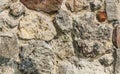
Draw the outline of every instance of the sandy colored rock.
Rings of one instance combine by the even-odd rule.
[[[89,14],[91,17],[87,18],[89,16],[84,16],[85,15],[86,15],[85,13],[83,16],[82,16],[77,17],[76,20],[75,22],[74,20],[74,28],[73,35],[75,35],[74,38],[77,43],[75,44],[79,46],[76,46],[77,49],[78,47],[78,52],[76,53],[83,53],[84,56],[89,57],[95,57],[99,55],[102,55],[106,53],[106,51],[111,51],[113,46],[112,43],[109,42],[113,42],[112,41],[111,37],[112,38],[111,32],[112,34],[112,28],[106,25],[100,24],[99,26],[95,25],[93,21],[91,21],[92,17],[93,16]]]
[[[23,73],[32,74],[56,74],[54,73],[55,69],[55,62],[56,60],[55,55],[52,50],[50,44],[49,46],[46,42],[42,41],[36,41],[32,40],[34,41],[30,41],[27,46],[29,49],[24,49],[26,48],[21,49],[23,50],[21,53],[23,57],[21,59],[21,63],[19,65],[20,71],[21,69],[23,74],[25,74]],[[27,52],[30,51],[32,52]]]
[[[117,20],[117,14],[116,16],[117,12],[117,8],[115,2],[117,1],[113,0],[107,0],[105,1],[106,3],[106,10],[108,21],[112,21]]]
[[[49,18],[48,20],[49,16],[47,19],[47,16],[40,15],[35,13],[32,13],[26,16],[21,19],[19,27],[19,31],[18,34],[21,39],[39,39],[43,40],[48,41],[52,39],[53,39],[56,34],[56,31],[54,26],[53,25],[53,24]]]
[[[6,9],[10,6],[11,2],[11,0],[3,0],[5,1],[1,0],[0,1],[0,12]]]
[[[86,61],[84,59],[80,59],[82,60],[77,63],[81,66],[78,66],[79,70],[80,68],[79,73],[81,74],[85,73],[86,74],[95,74],[93,73],[98,74],[108,74],[113,73],[109,71],[109,70],[113,71],[112,67],[111,67],[107,69],[107,67],[105,70],[104,66],[100,66],[102,65],[96,61],[92,62]]]
[[[17,2],[10,5],[10,14],[16,17],[20,16],[25,13],[25,8],[21,3]]]
[[[17,36],[12,36],[11,38],[9,37],[0,37],[0,56],[4,57],[5,58],[17,60],[19,53],[18,41],[16,37]],[[14,54],[14,55],[13,56],[13,54]]]
[[[8,10],[4,10],[6,11],[1,12],[0,17],[0,23],[3,31],[7,31],[11,28],[13,28],[17,26],[18,26],[19,22],[19,19],[15,19],[15,18],[9,15],[9,11]]]
[[[74,52],[74,47],[72,46],[73,44],[72,45],[72,40],[69,34],[65,35],[63,35],[51,41],[51,43],[50,43],[54,51],[59,58],[60,59],[70,58],[71,57],[75,55]]]
[[[118,49],[120,48],[116,49],[116,52],[115,61],[114,67],[115,71],[114,69],[114,74],[120,74],[120,49]]]
[[[120,5],[120,0],[0,0],[0,74],[120,74],[120,51],[119,46],[120,48],[119,39],[119,28],[118,26],[120,21],[119,17]],[[100,11],[105,11],[99,14],[99,19],[96,18],[96,14]],[[112,40],[112,33],[113,35],[113,43]],[[118,19],[117,21],[116,19],[116,14]],[[116,31],[116,27],[117,25],[117,31]],[[113,29],[116,33],[114,32],[113,34]],[[107,17],[106,19],[106,15],[107,13]],[[106,21],[107,19],[108,17],[108,21]]]
[[[78,68],[75,67],[77,66],[75,66],[69,62],[67,61],[61,61],[63,62],[59,62],[58,69],[58,73],[56,74],[79,74],[79,72]]]
[[[66,3],[65,4],[68,9],[69,10],[73,12],[78,12],[87,8],[88,6],[88,5],[87,1],[83,0],[66,0]]]

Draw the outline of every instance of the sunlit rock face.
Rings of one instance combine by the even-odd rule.
[[[61,6],[63,0],[20,0],[27,8],[38,11],[51,12],[53,12],[59,10]]]

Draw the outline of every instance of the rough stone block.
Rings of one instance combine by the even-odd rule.
[[[3,36],[1,37],[0,35],[0,41],[1,39],[0,44],[0,56],[7,58],[16,60],[18,58],[19,52],[18,42],[16,36],[10,37],[6,37],[8,36],[4,37]]]
[[[117,12],[117,8],[115,4],[115,0],[108,0],[104,1],[106,2],[106,9],[108,21],[112,21],[117,20],[117,14],[116,16]]]
[[[115,71],[114,70],[115,73],[113,74],[120,74],[120,49],[116,49],[116,53],[115,62],[115,67],[114,65]]]
[[[63,0],[20,0],[27,8],[39,11],[50,12],[56,11],[60,9],[61,5]]]

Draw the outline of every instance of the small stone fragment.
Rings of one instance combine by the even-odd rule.
[[[114,57],[115,59],[115,61],[114,64],[115,62],[114,69],[115,67],[114,74],[120,74],[120,48],[117,48],[116,51],[116,56]]]
[[[113,43],[115,47],[120,48],[120,26],[118,24],[113,31]]]
[[[101,7],[100,1],[97,0],[96,2],[90,2],[90,5],[91,11],[95,11],[100,9]]]
[[[78,12],[82,10],[87,8],[88,7],[88,3],[84,0],[67,0],[65,4],[68,9],[69,10],[73,12]]]
[[[8,30],[8,28],[12,28],[16,27],[19,23],[19,19],[13,19],[15,18],[9,15],[9,11],[6,10],[4,11],[0,14],[0,24],[3,30],[4,28],[2,27],[6,27]],[[4,16],[4,17],[3,18],[3,16]]]
[[[55,63],[56,59],[55,60],[55,55],[52,50],[51,48],[52,47],[48,45],[50,44],[45,43],[47,42],[37,40],[34,40],[30,41],[26,47],[27,47],[27,49],[23,48],[22,55],[23,57],[20,64],[19,63],[19,67],[22,72],[22,74],[26,74],[24,73],[29,74],[54,74],[55,67]]]
[[[51,12],[58,11],[60,8],[63,0],[20,0],[27,8],[38,11]]]
[[[20,16],[21,15],[25,12],[25,10],[24,6],[20,3],[16,2],[18,3],[13,3],[10,7],[10,14],[16,17]]]
[[[101,57],[100,56],[99,62],[106,67],[110,66],[110,64],[111,66],[114,60],[112,56],[112,54],[107,54],[105,55]]]
[[[19,52],[18,43],[16,36],[14,36],[10,38],[8,37],[0,37],[0,41],[1,39],[0,44],[0,56],[7,58],[16,60],[18,57]]]
[[[1,12],[10,6],[11,2],[11,0],[0,0],[0,12]]]
[[[53,48],[52,48],[56,54],[58,56],[59,56],[60,59],[70,58],[70,57],[75,55],[74,52],[74,48],[72,43],[72,39],[68,33],[67,35],[63,35],[61,36],[57,39],[52,40],[51,43],[50,43]]]
[[[22,39],[28,39],[26,40],[31,39],[38,39],[48,41],[52,39],[53,39],[56,34],[56,31],[54,25],[53,27],[53,23],[52,23],[50,18],[44,15],[40,15],[35,13],[36,14],[32,13],[28,15],[21,19],[20,23],[19,28],[18,36]]]
[[[55,18],[54,21],[55,21],[54,25],[55,23],[56,28],[59,28],[63,31],[70,31],[73,27],[72,23],[72,19],[69,14],[65,11],[64,10],[60,10],[58,14]]]
[[[106,70],[105,70],[104,66],[103,66],[98,62],[94,61],[96,62],[90,62],[83,59],[78,62],[79,73],[75,73],[78,74],[110,74],[110,71],[113,69],[109,70],[110,69]]]
[[[111,37],[113,36],[111,35],[112,33],[113,28],[112,30],[112,28],[104,24],[100,24],[102,25],[98,26],[98,31],[97,29],[95,34],[98,40],[103,40],[112,41]]]
[[[117,8],[115,4],[115,0],[105,0],[106,4],[106,10],[108,21],[112,21],[117,20],[117,14],[116,16],[117,12]]]
[[[70,61],[63,61],[59,63],[58,68],[58,73],[56,74],[79,74],[79,71],[77,67],[69,62]],[[81,74],[81,73],[80,72],[80,74]]]
[[[106,50],[103,44],[99,42],[93,42],[85,40],[84,41],[80,40],[81,41],[78,41],[79,48],[79,52],[83,52],[82,53],[85,57],[89,57],[93,58],[99,55],[101,55],[105,54]]]
[[[107,16],[105,11],[100,11],[97,13],[97,17],[98,21],[103,22],[107,19]]]
[[[93,21],[90,21],[93,19],[92,15],[88,17],[87,14],[85,17],[85,15],[83,16],[75,17],[73,23],[73,30],[74,40],[77,42],[74,42],[74,44],[77,49],[76,54],[80,55],[81,56],[89,57],[94,58],[98,56],[106,54],[107,51],[111,51],[113,44],[111,42],[111,38],[112,28],[105,24],[100,24],[99,26],[93,23]]]

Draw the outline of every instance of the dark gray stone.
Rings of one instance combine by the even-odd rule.
[[[108,26],[104,24],[96,25],[92,20],[91,22],[92,17],[87,18],[85,18],[89,16],[81,16],[83,17],[79,17],[75,19],[73,23],[74,27],[73,32],[73,36],[76,43],[74,43],[76,48],[77,48],[77,50],[76,54],[82,55],[81,54],[81,53],[86,57],[93,57],[91,58],[96,57],[99,55],[104,55],[107,51],[111,51],[113,46],[112,44],[109,44],[109,47],[105,46],[105,44],[106,44],[110,41],[112,41],[111,36],[112,38],[112,28],[111,28]]]
[[[33,41],[35,40],[28,42],[28,45],[22,47],[22,49],[20,53],[21,63],[19,64],[19,68],[22,73],[25,74],[45,74],[43,73],[48,74],[55,74],[53,73],[55,68],[54,66],[55,62],[55,56],[51,49],[49,45],[43,41]]]
[[[25,7],[20,3],[19,2],[11,4],[10,9],[10,14],[16,17],[20,16],[25,13]]]

